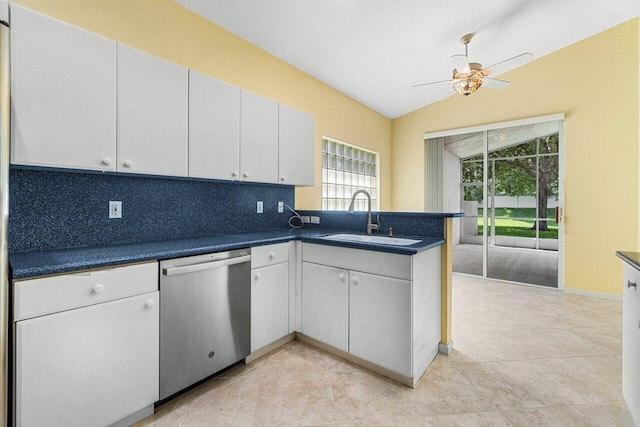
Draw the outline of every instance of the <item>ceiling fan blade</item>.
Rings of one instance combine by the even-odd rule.
[[[510,85],[509,81],[495,79],[484,77],[482,86],[487,87],[495,89],[503,89]]]
[[[442,101],[447,99],[456,93],[452,86],[451,87],[447,89],[447,90],[438,100],[438,101]]]
[[[468,59],[466,55],[452,55],[451,58],[452,63],[457,71],[461,74],[466,75],[470,73],[470,65]]]
[[[446,83],[451,84],[453,83],[453,80],[447,80],[443,81],[440,81],[425,83],[413,85],[412,87],[426,86],[429,85],[442,85]]]
[[[486,76],[493,75],[497,75],[517,67],[533,59],[534,55],[530,53],[525,53],[495,64],[490,66],[483,69],[483,74]]]

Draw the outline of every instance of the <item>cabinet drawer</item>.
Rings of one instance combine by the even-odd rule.
[[[625,262],[623,272],[623,294],[629,296],[636,304],[640,304],[640,271],[639,271],[630,265]]]
[[[158,290],[158,266],[156,262],[141,264],[106,269],[94,270],[71,274],[18,281],[14,282],[14,317],[15,321],[113,300]]]
[[[412,257],[408,255],[404,255],[367,250],[338,247],[333,246],[303,243],[303,261],[330,266],[401,279],[411,280],[412,264]]]
[[[252,269],[281,263],[289,261],[289,242],[277,244],[255,247],[253,247],[251,253],[251,267]]]

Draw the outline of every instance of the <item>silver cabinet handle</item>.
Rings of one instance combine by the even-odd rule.
[[[629,279],[627,282],[627,288],[631,288],[632,287],[637,289],[637,284],[635,282],[631,282]]]
[[[162,271],[163,275],[169,276],[173,275],[189,273],[204,270],[218,268],[242,263],[250,261],[252,255],[243,255],[245,256],[236,257],[228,259],[189,265],[177,267],[173,267],[165,268]]]

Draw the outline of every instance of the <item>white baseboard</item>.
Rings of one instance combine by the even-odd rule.
[[[438,352],[446,355],[452,354],[451,353],[453,349],[453,341],[451,340],[446,344],[439,343]]]
[[[622,295],[617,295],[606,293],[590,291],[583,290],[572,288],[567,288],[565,287],[563,291],[566,293],[574,294],[584,296],[602,299],[609,300],[618,301],[622,301]]]

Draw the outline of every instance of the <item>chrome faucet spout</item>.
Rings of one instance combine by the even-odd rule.
[[[358,190],[353,194],[349,208],[349,212],[354,212],[354,206],[356,197],[360,194],[364,194],[367,198],[368,204],[367,219],[367,223],[366,228],[367,234],[371,235],[373,230],[376,230],[380,228],[380,224],[379,215],[378,215],[376,223],[372,223],[371,216],[371,207],[372,203],[370,194],[365,190]]]

